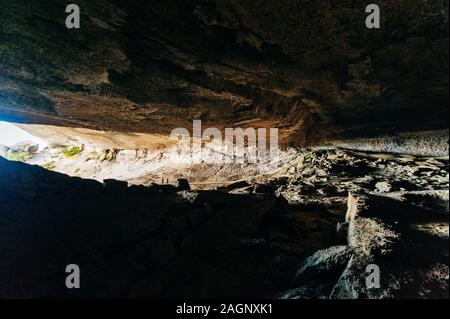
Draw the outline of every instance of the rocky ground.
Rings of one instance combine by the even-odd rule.
[[[449,176],[448,143],[448,1],[379,1],[381,28],[367,29],[367,1],[219,0],[77,0],[81,13],[81,29],[69,29],[65,26],[67,0],[21,2],[0,0],[0,121],[32,125],[24,130],[46,142],[44,147],[28,144],[0,146],[0,297],[205,297],[349,298],[448,297]],[[207,165],[183,166],[166,150],[174,144],[167,138],[174,128],[192,128],[192,120],[201,120],[204,128],[279,128],[279,145],[284,151],[275,165]],[[65,289],[65,266],[74,263],[82,268],[82,289],[73,291]],[[366,289],[367,265],[377,266],[381,273],[379,289]],[[309,146],[326,144],[330,147],[302,149]]]
[[[409,156],[361,153],[338,150],[326,150],[311,153],[307,164],[303,163],[297,173],[292,176],[290,184],[281,187],[279,192],[292,205],[318,208],[341,217],[337,225],[338,245],[317,252],[305,260],[296,273],[296,287],[282,294],[282,298],[424,298],[448,297],[448,247],[449,225],[448,206],[449,190],[448,159],[420,158]],[[381,272],[381,289],[367,289],[365,284],[368,274],[366,266],[376,264]],[[345,216],[340,214],[345,209]]]
[[[209,190],[191,190],[185,180],[177,185],[127,186],[126,182],[106,180],[102,183],[51,172],[39,167],[0,159],[0,297],[127,297],[150,298],[185,297],[366,298],[448,298],[449,263],[448,258],[449,217],[449,157],[433,158],[357,152],[333,148],[317,148],[308,150],[270,176],[256,176]],[[67,290],[65,286],[65,266],[74,263],[80,265],[82,290]],[[367,265],[379,266],[381,284],[379,289],[366,289]]]

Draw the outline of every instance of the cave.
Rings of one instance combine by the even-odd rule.
[[[377,1],[375,6],[365,1],[173,0],[30,1],[26,6],[22,2],[0,0],[0,299],[274,299],[449,299],[449,242],[448,1]]]

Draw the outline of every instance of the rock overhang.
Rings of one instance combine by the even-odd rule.
[[[423,131],[448,128],[448,1],[423,2],[381,1],[382,29],[367,29],[364,24],[366,3],[340,1],[332,3],[287,1],[161,1],[78,1],[82,13],[80,29],[68,30],[64,26],[66,1],[59,0],[51,3],[33,2],[28,6],[2,1],[0,39],[0,114],[28,122],[116,131],[169,134],[175,127],[189,127],[194,119],[199,119],[212,126],[230,126],[247,120],[264,119],[266,125],[283,127],[286,144],[306,144],[337,137],[348,138]]]

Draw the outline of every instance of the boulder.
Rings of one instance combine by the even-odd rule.
[[[442,277],[435,276],[427,277],[430,282],[426,284],[424,274],[431,273],[428,265],[448,259],[448,236],[442,236],[436,232],[422,231],[422,229],[429,229],[431,224],[435,227],[436,223],[448,224],[448,214],[445,221],[442,212],[426,210],[419,206],[415,206],[413,201],[405,202],[401,200],[405,195],[399,195],[397,199],[389,197],[360,194],[350,194],[348,200],[348,208],[346,218],[349,225],[348,230],[348,243],[352,250],[352,258],[334,287],[330,298],[368,298],[372,299],[400,297],[410,297],[411,286],[421,287],[430,286],[426,295],[431,296],[439,296],[448,291],[448,286],[442,285]],[[369,275],[368,266],[378,267],[380,274],[380,286],[375,288],[369,287],[366,282]],[[448,277],[448,269],[442,268],[440,273]],[[413,296],[419,296],[416,289]],[[417,253],[418,249],[425,253]]]
[[[374,262],[370,256],[355,255],[350,260],[347,266],[331,292],[330,297],[332,299],[360,299],[364,298],[375,299],[384,299],[394,297],[393,292],[388,282],[389,275],[380,272],[380,287],[369,287],[366,281],[371,273],[368,267],[370,265],[374,265]],[[381,267],[381,271],[385,268]]]
[[[190,191],[191,189],[189,182],[187,179],[178,179],[178,185],[177,187],[178,191]]]
[[[317,279],[324,275],[328,277],[332,276],[334,274],[337,279],[344,269],[352,254],[351,249],[347,246],[334,246],[329,248],[317,251],[316,253],[306,259],[300,267],[298,268],[295,279],[296,284],[303,284],[312,279]]]
[[[20,143],[19,143],[12,146],[11,149],[15,152],[19,152],[34,153],[38,151],[39,149],[39,144],[29,141],[25,141]]]
[[[361,254],[368,255],[380,254],[383,255],[393,250],[395,244],[400,240],[400,234],[386,224],[379,220],[371,218],[366,218],[362,217],[354,220],[349,224],[348,231],[348,241],[349,245]]]
[[[222,191],[229,192],[236,189],[240,189],[242,188],[249,187],[250,185],[247,181],[243,180],[241,181],[234,182],[223,187],[219,187],[218,190]]]

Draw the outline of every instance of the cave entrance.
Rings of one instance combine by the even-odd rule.
[[[9,160],[20,161],[24,162],[32,158],[36,153],[41,151],[47,147],[47,143],[39,137],[33,135],[22,129],[15,123],[0,121],[0,156],[1,156]]]
[[[169,136],[156,134],[142,133],[126,133],[47,125],[0,122],[0,143],[2,147],[0,155],[7,159],[24,162],[28,164],[40,166],[48,170],[65,174],[70,176],[101,181],[112,179],[126,182],[130,185],[139,185],[150,186],[154,184],[162,184],[177,185],[180,179],[189,181],[191,189],[201,190],[222,189],[228,191],[236,189],[245,189],[271,173],[271,163],[258,164],[252,163],[231,163],[192,162],[181,160],[178,151],[177,141]],[[297,152],[283,152],[281,157],[280,166],[288,165],[298,156]],[[207,147],[208,151],[220,153],[221,149],[215,149],[215,143],[210,143]],[[196,158],[199,154],[191,154],[191,158]]]
[[[17,144],[25,142],[29,142],[37,144],[41,148],[45,148],[46,144],[43,140],[27,132],[19,127],[14,123],[5,122],[0,120],[0,145],[3,145],[9,147],[13,146]]]

